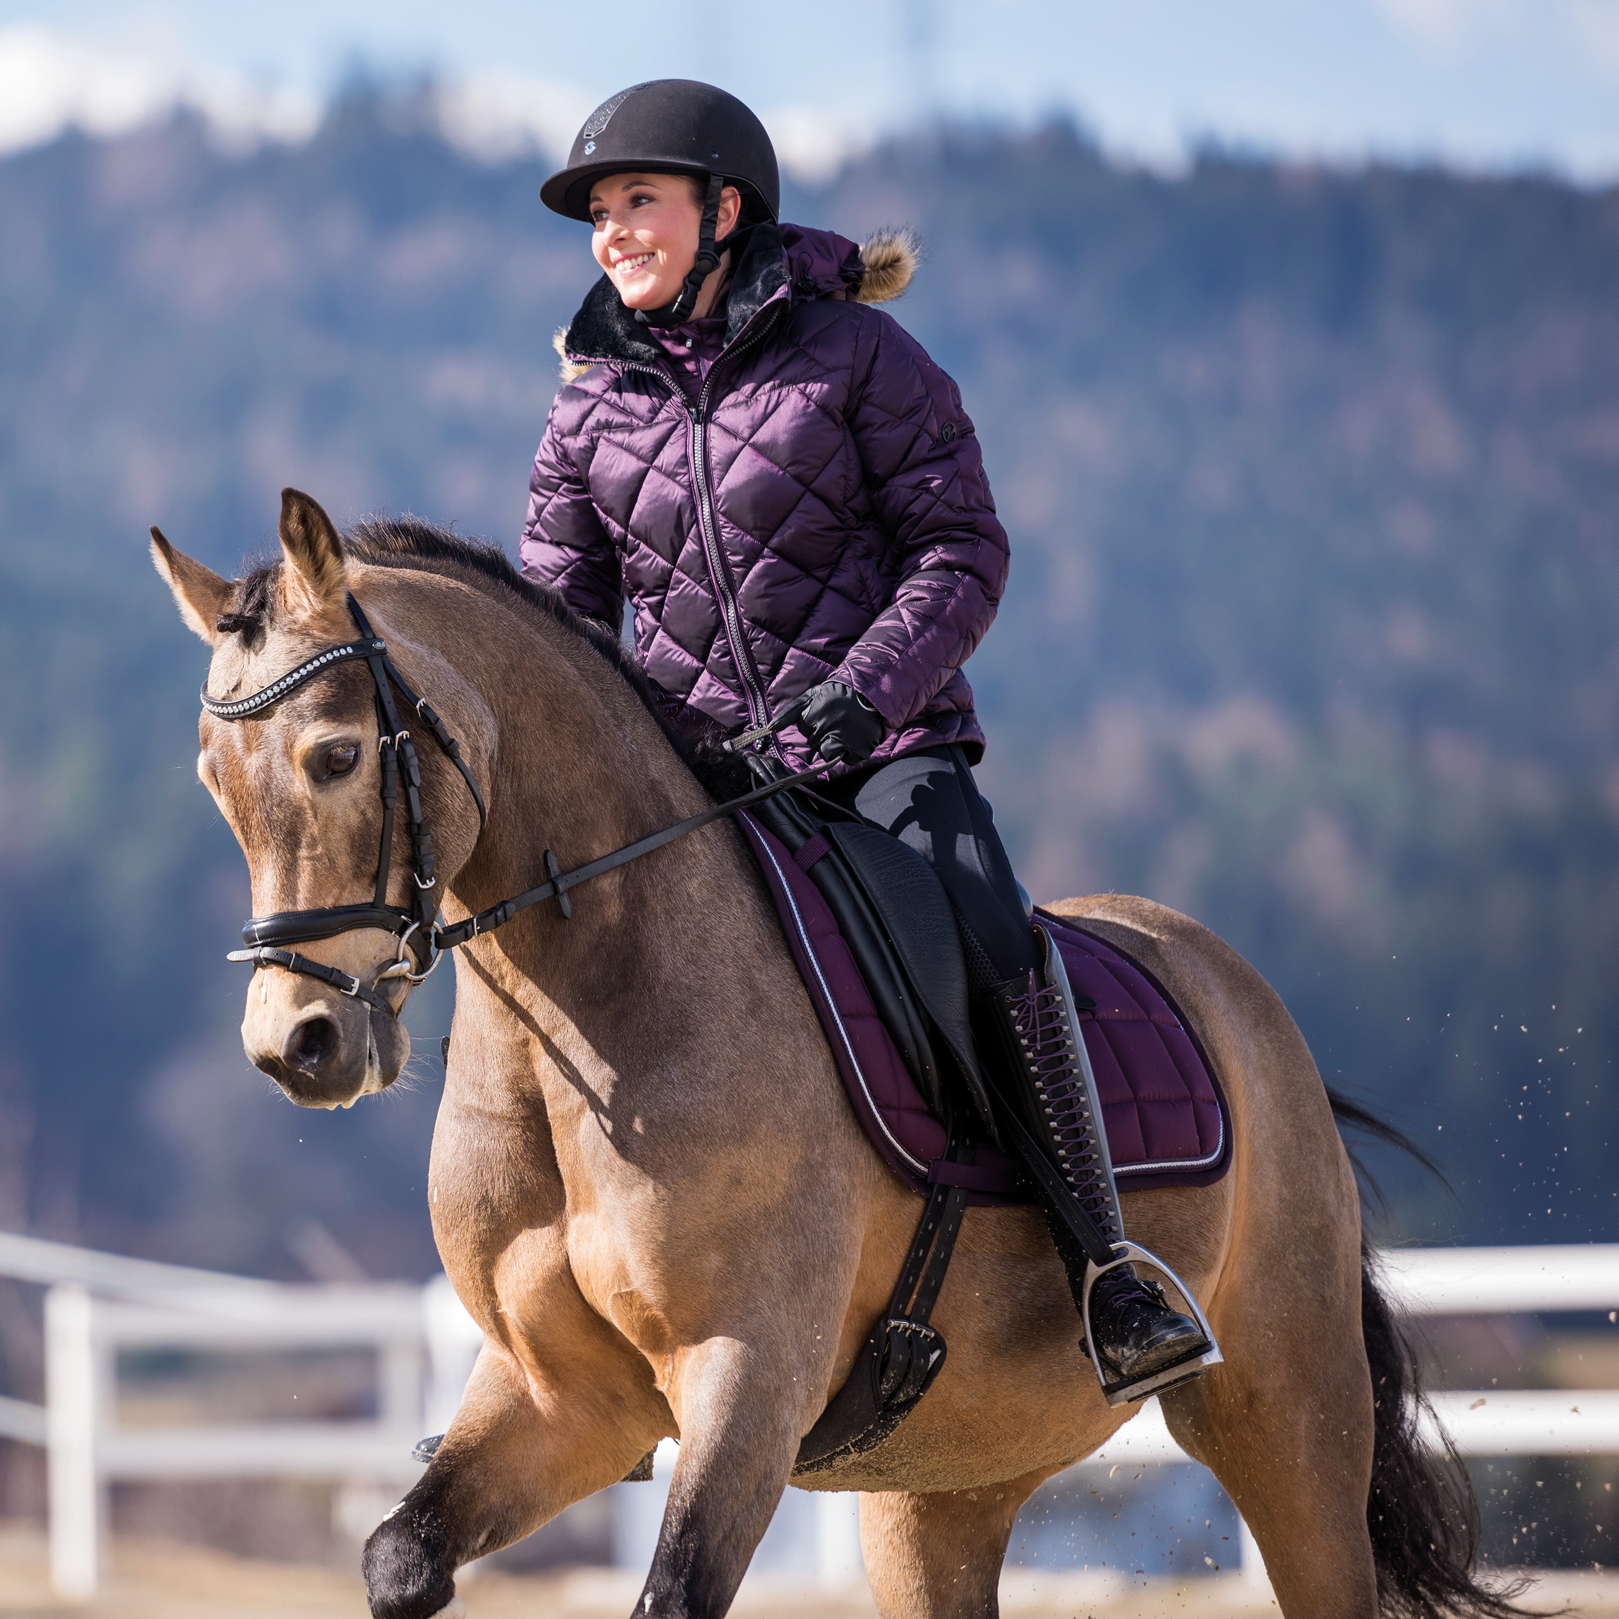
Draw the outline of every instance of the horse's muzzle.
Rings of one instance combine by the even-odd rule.
[[[288,1099],[303,1107],[348,1107],[362,1096],[384,1089],[398,1076],[409,1050],[408,1037],[396,1018],[376,1015],[362,1002],[344,996],[261,996],[257,990],[250,993],[248,1013],[243,1025],[244,1049],[254,1065],[274,1079]]]

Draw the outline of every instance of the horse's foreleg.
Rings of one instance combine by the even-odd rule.
[[[635,1613],[637,1619],[717,1619],[728,1611],[747,1566],[787,1483],[801,1435],[811,1421],[803,1363],[729,1338],[714,1338],[684,1353],[672,1397],[680,1422],[680,1448],[654,1560]]]
[[[649,1432],[632,1421],[641,1402],[559,1397],[533,1390],[519,1367],[504,1350],[485,1344],[458,1411],[424,1475],[367,1540],[362,1567],[374,1619],[426,1619],[462,1612],[454,1596],[454,1573],[462,1564],[522,1538],[576,1500],[620,1479],[648,1449]]]
[[[860,1496],[861,1540],[867,1574],[882,1619],[996,1619],[998,1581],[1014,1519],[1024,1502],[1049,1473],[1043,1472],[991,1487],[939,1493],[884,1492]]]

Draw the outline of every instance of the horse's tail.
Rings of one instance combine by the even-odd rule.
[[[1422,1386],[1417,1356],[1394,1307],[1380,1286],[1370,1245],[1362,1241],[1362,1327],[1374,1394],[1374,1448],[1367,1521],[1376,1567],[1381,1613],[1387,1619],[1521,1619],[1525,1611],[1513,1603],[1528,1582],[1495,1590],[1480,1583],[1473,1573],[1477,1552],[1478,1512],[1471,1484],[1452,1442],[1439,1426]],[[1433,1166],[1431,1160],[1403,1134],[1356,1103],[1328,1090],[1338,1125],[1361,1129]],[[1420,1429],[1424,1417],[1441,1440],[1437,1450],[1428,1448]]]

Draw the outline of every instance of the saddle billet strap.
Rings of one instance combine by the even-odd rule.
[[[915,1240],[899,1276],[889,1308],[890,1319],[903,1318],[926,1322],[937,1299],[964,1216],[966,1191],[960,1184],[946,1180],[932,1183]]]

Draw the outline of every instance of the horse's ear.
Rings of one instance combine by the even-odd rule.
[[[284,565],[281,571],[281,590],[286,607],[295,618],[314,617],[328,607],[341,604],[347,587],[345,562],[341,540],[328,515],[312,498],[292,488],[284,489],[279,535],[284,554]]]
[[[169,586],[184,622],[210,646],[218,642],[217,621],[227,609],[235,593],[235,585],[199,562],[176,549],[155,526],[150,529],[152,539],[151,552],[156,570]]]

